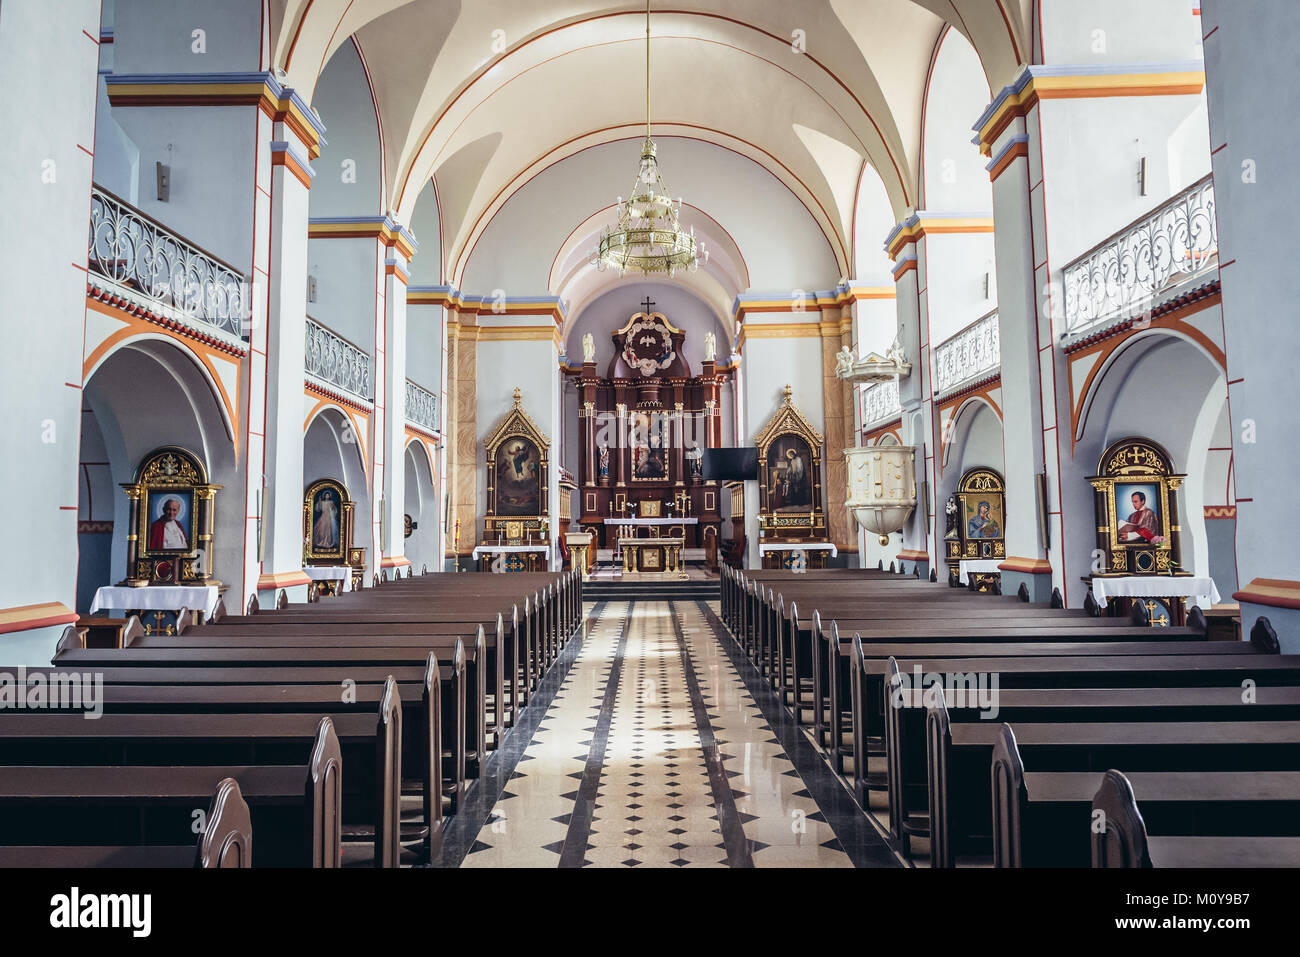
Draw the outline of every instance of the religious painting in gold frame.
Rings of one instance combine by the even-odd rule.
[[[668,416],[660,412],[649,413],[637,411],[629,416],[629,434],[631,438],[631,452],[629,481],[662,483],[670,478],[668,452],[671,441],[671,424]]]
[[[1188,574],[1180,566],[1181,528],[1178,524],[1178,495],[1186,475],[1175,472],[1170,455],[1157,443],[1141,437],[1128,437],[1110,444],[1099,459],[1098,474],[1087,478],[1094,490],[1098,550],[1104,555],[1105,570],[1094,574],[1105,576],[1172,574]]]
[[[521,389],[515,388],[512,408],[484,441],[487,491],[487,510],[483,524],[486,543],[496,543],[501,536],[512,542],[535,539],[546,540],[549,506],[549,462],[550,440],[523,408]]]
[[[354,505],[343,483],[329,478],[323,478],[310,484],[304,493],[303,508],[304,542],[303,559],[304,565],[347,565],[352,541]]]
[[[961,560],[985,560],[1005,558],[1005,484],[1002,475],[992,468],[979,466],[969,469],[962,474],[947,510],[950,517],[945,535],[947,563],[955,570]]]
[[[132,531],[127,543],[127,585],[140,586],[155,584],[210,585],[219,584],[211,574],[215,492],[222,486],[210,484],[204,463],[193,453],[178,446],[164,446],[152,451],[141,460],[132,482],[123,484],[129,503],[129,527]]]
[[[824,438],[794,404],[791,386],[786,385],[782,392],[782,404],[754,440],[758,450],[760,526],[771,536],[811,540],[823,539],[826,533],[821,478],[821,470]]]

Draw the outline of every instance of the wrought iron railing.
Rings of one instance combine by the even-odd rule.
[[[248,340],[251,297],[246,277],[228,264],[176,235],[161,223],[102,188],[93,185],[88,253],[88,269],[117,283],[129,293],[182,313],[187,319],[210,326],[241,339]]]
[[[1212,177],[1207,176],[1065,267],[1064,271],[1066,331],[1073,334],[1102,321],[1138,314],[1163,291],[1218,268],[1218,238]]]
[[[417,385],[408,379],[406,383],[405,414],[408,421],[427,429],[435,431],[440,431],[440,421],[438,413],[437,395]]]
[[[862,395],[862,423],[863,427],[886,420],[902,413],[897,379],[874,384],[864,389]]]
[[[368,354],[309,317],[306,321],[306,338],[304,352],[306,373],[342,390],[367,401],[372,401],[371,380],[371,360]]]
[[[998,313],[994,311],[980,318],[934,348],[935,376],[934,394],[945,393],[957,386],[994,374],[1000,368],[1000,343]]]

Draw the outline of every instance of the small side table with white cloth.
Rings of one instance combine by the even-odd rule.
[[[552,570],[552,546],[546,542],[537,544],[519,544],[479,545],[473,550],[472,557],[476,562],[491,555],[500,555],[507,556],[515,554],[537,553],[541,556],[540,560],[545,564],[542,570]],[[489,571],[491,567],[486,567],[481,570]]]
[[[1000,566],[1004,559],[961,559],[958,564],[958,577],[961,583],[968,587],[983,591],[985,587],[992,588],[992,584],[981,585],[978,576],[1000,575]]]
[[[1183,576],[1150,575],[1146,576],[1094,577],[1091,581],[1093,597],[1104,608],[1110,598],[1149,598],[1174,599],[1178,598],[1209,599],[1202,606],[1208,608],[1220,601],[1220,594],[1213,580],[1207,576]],[[1179,609],[1169,608],[1172,617]]]
[[[136,587],[122,586],[104,586],[97,589],[89,610],[92,615],[100,611],[123,614],[127,611],[149,611],[178,613],[183,609],[203,611],[204,621],[210,621],[219,599],[218,586],[191,586],[157,585]],[[160,622],[142,622],[149,634],[155,633]]]
[[[777,553],[776,561],[780,563],[781,567],[785,567],[785,559],[782,553],[787,553],[791,555],[796,552],[828,552],[830,558],[838,555],[837,547],[833,543],[823,542],[814,542],[776,541],[759,544],[760,564],[764,555]],[[804,567],[813,567],[811,561]]]
[[[354,570],[351,566],[344,565],[340,566],[303,566],[303,572],[314,582],[341,582],[342,584],[336,586],[338,594],[351,590],[351,586]]]

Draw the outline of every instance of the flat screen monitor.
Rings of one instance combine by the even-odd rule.
[[[708,481],[756,481],[758,477],[758,449],[754,447],[743,447],[739,448],[717,448],[703,450],[702,469],[703,478]]]

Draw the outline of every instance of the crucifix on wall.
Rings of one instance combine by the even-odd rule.
[[[648,296],[642,303],[644,310],[647,314],[651,313],[653,306],[657,303]]]

